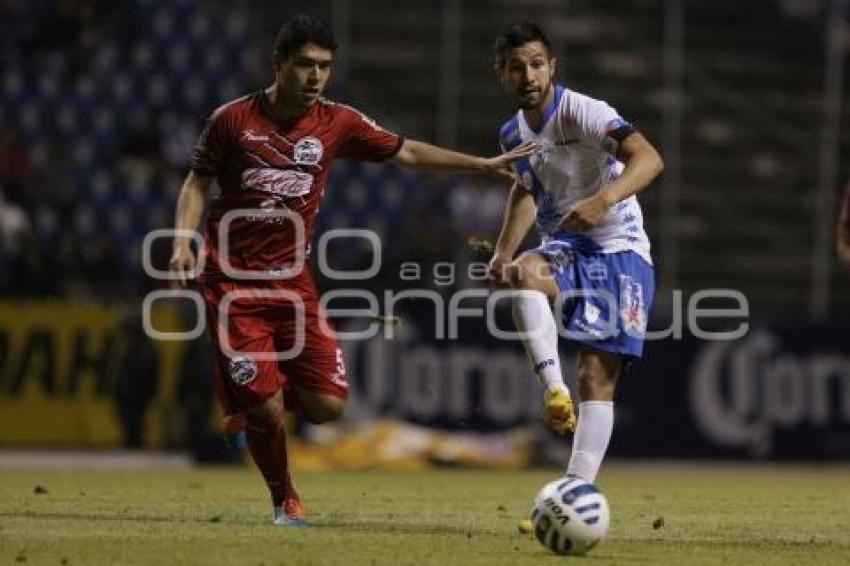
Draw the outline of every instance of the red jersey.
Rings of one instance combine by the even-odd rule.
[[[331,162],[337,157],[381,162],[396,155],[404,139],[380,128],[364,115],[350,107],[321,99],[299,118],[283,123],[275,119],[265,90],[220,106],[211,116],[194,151],[191,169],[199,175],[216,177],[222,193],[213,201],[207,224],[204,257],[206,264],[202,277],[222,275],[222,244],[219,233],[223,218],[230,211],[243,210],[227,226],[227,258],[234,269],[255,271],[272,275],[288,268],[298,259],[308,255],[315,219],[324,193]],[[297,215],[303,225],[303,238],[299,237],[294,222],[281,213]]]

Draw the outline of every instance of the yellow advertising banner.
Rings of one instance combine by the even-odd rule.
[[[152,342],[142,333],[140,313],[127,313],[96,305],[37,302],[0,302],[0,446],[76,446],[115,447],[125,443],[128,419],[115,401],[123,394],[132,409],[134,392],[147,389],[127,380],[145,381],[153,385],[139,415],[145,446],[164,447],[169,436],[168,423],[175,406],[175,389],[184,342]],[[179,328],[177,313],[167,307],[152,310],[152,320],[155,327],[162,330]],[[137,358],[139,344],[145,344],[149,364]]]

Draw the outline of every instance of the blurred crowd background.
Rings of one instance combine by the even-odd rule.
[[[205,342],[165,346],[149,341],[140,330],[140,304],[146,292],[165,286],[147,277],[142,270],[142,241],[151,230],[172,227],[175,200],[203,121],[217,105],[270,83],[270,43],[282,21],[301,10],[322,15],[333,25],[340,44],[328,97],[357,106],[387,128],[409,136],[485,155],[497,153],[496,132],[513,111],[494,77],[492,43],[497,33],[514,19],[536,19],[551,36],[558,61],[558,82],[609,102],[660,148],[667,165],[663,178],[640,195],[661,281],[652,320],[662,327],[670,318],[676,289],[686,298],[704,288],[736,289],[747,295],[753,327],[809,335],[788,346],[803,368],[817,353],[811,348],[835,341],[826,354],[838,364],[825,393],[830,400],[850,398],[850,374],[847,359],[850,275],[834,262],[834,231],[840,192],[850,176],[847,71],[848,5],[842,0],[760,0],[749,2],[670,0],[431,0],[410,3],[385,0],[240,1],[158,0],[0,0],[0,289],[3,335],[0,341],[2,407],[0,445],[65,444],[179,446],[214,429]],[[470,239],[495,241],[508,188],[483,179],[420,175],[391,166],[338,162],[333,171],[317,234],[328,228],[370,228],[381,236],[383,270],[364,286],[376,290],[428,287],[444,294],[476,284],[459,277],[453,285],[439,285],[429,273],[435,262],[454,262],[460,274],[471,261],[488,261],[487,253],[469,245]],[[91,411],[56,408],[53,387],[62,390],[75,363],[96,384],[80,394],[119,399],[118,410],[103,408],[103,418],[123,423],[119,432],[101,437],[82,424],[74,435],[21,433],[20,417],[41,406],[57,412],[56,422],[88,422]],[[777,368],[744,374],[785,386],[776,403],[809,407],[808,372],[796,381]],[[850,403],[826,411],[838,431],[828,457],[850,455]],[[369,260],[369,251],[356,242],[335,242],[330,264],[353,269]],[[732,403],[746,422],[769,415],[748,397]],[[419,283],[399,280],[401,262],[419,262],[425,275]],[[153,246],[154,265],[165,268],[171,244],[160,238]],[[77,328],[101,329],[106,335],[79,347]],[[429,421],[386,406],[383,413],[428,425]],[[108,313],[106,322],[92,324],[86,309]],[[770,441],[751,452],[769,454]],[[518,412],[510,426],[530,420]],[[124,348],[106,346],[116,335]],[[654,359],[679,356],[674,348]],[[816,428],[818,417],[802,420]]]

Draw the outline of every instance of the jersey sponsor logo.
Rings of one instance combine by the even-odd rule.
[[[255,134],[254,131],[249,129],[242,134],[241,139],[247,141],[253,141],[267,143],[270,141],[268,136]]]
[[[231,359],[229,366],[229,373],[232,380],[236,385],[243,386],[255,380],[257,376],[257,366],[256,362],[253,358],[246,356],[238,356]]]
[[[537,209],[537,223],[540,230],[545,234],[554,232],[562,228],[562,223],[565,217],[565,211],[560,209],[553,194],[544,189],[535,193],[532,191]]]
[[[520,181],[524,188],[529,191],[533,190],[533,179],[532,174],[528,171],[526,171],[521,174]]]
[[[295,197],[302,196],[310,192],[314,179],[312,174],[290,169],[260,168],[245,169],[242,174],[242,189],[253,189],[271,193],[283,197]]]
[[[318,138],[310,136],[301,139],[295,144],[293,153],[296,164],[301,165],[317,165],[321,161],[323,154],[323,144]]]
[[[629,331],[644,332],[646,328],[646,315],[644,307],[643,292],[642,285],[629,275],[620,275],[620,316],[625,330]]]

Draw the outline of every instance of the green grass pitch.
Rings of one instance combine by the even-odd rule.
[[[538,488],[558,475],[558,470],[512,473],[448,470],[417,472],[297,473],[296,480],[315,528],[300,530],[272,526],[264,487],[253,469],[207,469],[185,472],[0,472],[0,564],[51,564],[55,565],[134,564],[344,565],[557,564],[565,560],[590,565],[720,564],[753,566],[763,564],[850,564],[850,467],[761,466],[748,468],[705,464],[612,464],[607,465],[598,482],[612,505],[612,524],[608,539],[585,558],[552,556],[529,535],[520,535],[517,528]]]

